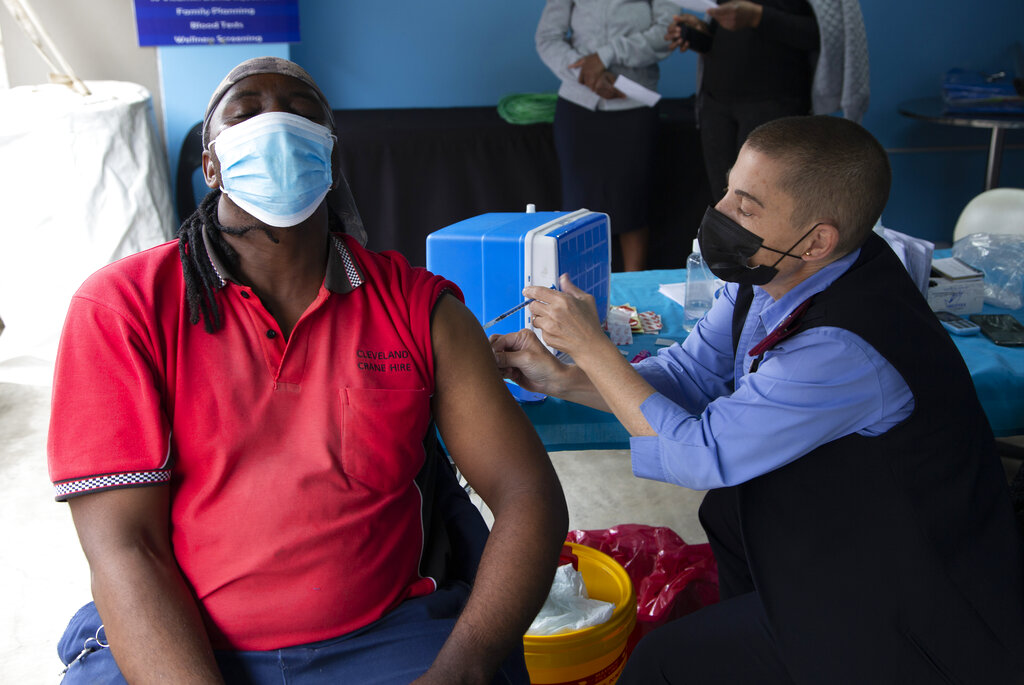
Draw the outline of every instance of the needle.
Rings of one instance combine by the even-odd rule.
[[[522,302],[496,317],[484,324],[483,329],[485,330],[504,319],[520,310],[535,300],[535,298],[531,298]],[[549,289],[556,290],[555,285],[551,285]]]
[[[515,313],[535,300],[532,298],[524,301],[489,321],[483,325],[483,329],[487,329],[492,326]]]

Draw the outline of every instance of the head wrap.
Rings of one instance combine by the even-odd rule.
[[[322,104],[329,121],[329,127],[337,133],[332,110],[326,98],[309,73],[297,64],[279,57],[264,56],[246,60],[232,69],[216,88],[207,106],[203,121],[202,132],[202,139],[204,151],[209,146],[208,127],[214,111],[227,92],[242,79],[259,74],[279,74],[293,78],[307,85],[316,95]],[[345,232],[356,238],[362,245],[366,245],[367,235],[350,190],[347,180],[339,169],[337,187],[330,191],[326,201],[342,221]]]
[[[279,74],[293,78],[305,84],[314,91],[324,108],[330,123],[330,128],[335,129],[335,124],[330,106],[326,98],[312,78],[303,68],[293,62],[277,57],[265,56],[250,59],[243,62],[232,69],[216,88],[208,104],[204,117],[202,131],[204,150],[209,146],[208,133],[209,123],[214,111],[227,92],[237,83],[247,77],[259,74]]]

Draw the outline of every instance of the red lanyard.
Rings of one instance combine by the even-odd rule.
[[[784,339],[795,333],[801,318],[809,307],[814,297],[806,300],[796,307],[786,318],[755,346],[749,350],[748,355],[754,357],[759,357]],[[757,362],[750,372],[756,370]]]

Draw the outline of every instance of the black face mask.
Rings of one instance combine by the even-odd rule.
[[[698,238],[702,256],[712,273],[723,281],[762,286],[770,282],[778,273],[776,267],[785,256],[800,258],[800,256],[768,247],[763,245],[763,239],[743,227],[713,207],[708,206],[698,231]],[[765,265],[748,266],[749,259],[761,248],[774,252],[781,255],[772,266]],[[801,237],[789,250],[800,244],[819,224],[816,224]]]

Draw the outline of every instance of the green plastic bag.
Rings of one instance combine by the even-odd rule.
[[[555,107],[558,95],[554,93],[527,93],[505,95],[498,103],[497,108],[499,115],[506,121],[512,124],[552,123],[554,119]]]

